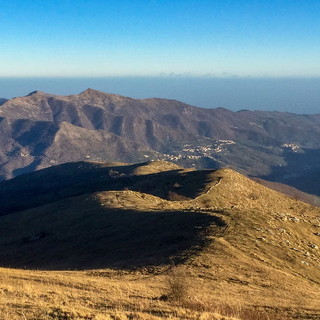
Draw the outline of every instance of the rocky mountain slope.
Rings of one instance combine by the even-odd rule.
[[[35,91],[24,97],[20,97],[4,102],[0,109],[0,177],[4,179],[45,167],[66,162],[84,160],[135,162],[160,159],[172,161],[180,165],[198,168],[218,168],[228,166],[250,175],[285,183],[315,194],[320,194],[317,185],[320,167],[318,159],[320,155],[320,115],[300,115],[288,113],[253,111],[245,111],[233,112],[222,108],[212,109],[197,108],[174,100],[154,99],[139,100],[88,89],[79,95],[61,96]],[[308,182],[304,182],[304,177],[309,177]]]
[[[196,170],[184,169],[171,163],[158,161],[134,165],[110,163],[72,163],[49,168],[0,183],[0,193],[6,190],[8,197],[1,205],[0,230],[0,284],[0,311],[12,315],[11,319],[19,319],[13,315],[23,314],[31,319],[55,319],[52,313],[68,314],[71,319],[101,319],[116,318],[115,311],[122,312],[122,319],[223,319],[213,315],[215,311],[243,319],[319,319],[320,251],[320,209],[286,196],[263,186],[230,169],[210,170]],[[172,281],[172,271],[176,280],[189,289],[178,303],[167,292],[168,276]],[[29,269],[14,272],[3,267]],[[23,304],[13,302],[17,297]],[[78,314],[71,317],[72,311]]]

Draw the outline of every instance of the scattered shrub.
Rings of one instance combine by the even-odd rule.
[[[167,285],[167,298],[180,303],[186,301],[188,297],[189,285],[188,276],[184,270],[180,268],[174,268],[171,272],[167,277],[166,281]]]

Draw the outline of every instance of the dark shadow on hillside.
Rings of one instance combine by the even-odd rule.
[[[130,189],[137,191],[154,195],[167,200],[184,200],[193,199],[200,195],[201,193],[206,191],[208,187],[207,184],[213,181],[213,177],[209,175],[215,171],[213,170],[202,170],[186,172],[181,172],[178,170],[171,170],[173,171],[168,171],[141,177]],[[215,179],[217,184],[219,180],[218,177]]]
[[[88,200],[84,205],[84,199],[75,201],[68,209],[68,203],[44,207],[33,212],[31,217],[23,218],[24,215],[17,214],[0,218],[1,223],[0,248],[0,266],[5,267],[50,270],[63,270],[74,269],[78,270],[107,268],[126,269],[133,269],[150,266],[159,266],[165,264],[179,264],[198,252],[206,245],[208,231],[211,235],[220,235],[225,229],[225,224],[220,218],[202,213],[177,211],[163,212],[144,212],[128,210],[104,209],[98,201]]]
[[[165,199],[174,200],[181,200],[194,198],[202,192],[211,178],[209,176],[213,171],[209,170],[185,172],[178,170],[165,171],[159,173],[144,175],[134,175],[133,172],[140,165],[124,166],[103,167],[91,163],[81,162],[76,163],[69,163],[41,170],[33,173],[22,175],[10,180],[0,183],[0,216],[36,207],[56,201],[59,201],[70,197],[102,191],[120,190],[129,189],[151,194]]]

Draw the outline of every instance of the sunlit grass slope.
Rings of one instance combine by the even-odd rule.
[[[59,319],[232,319],[319,319],[320,315],[320,209],[288,197],[265,187],[230,169],[197,171],[180,168],[164,162],[153,162],[132,166],[121,164],[70,164],[48,169],[9,181],[5,185],[9,191],[0,219],[0,319],[37,319],[42,320]],[[19,198],[19,193],[27,199],[28,184],[33,190],[33,200],[26,203],[27,210],[22,211],[24,202],[19,203],[19,209],[14,209],[12,199]],[[62,180],[49,181],[54,175]]]

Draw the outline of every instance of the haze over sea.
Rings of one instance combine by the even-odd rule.
[[[254,110],[281,111],[293,112],[303,114],[320,113],[320,78],[209,78],[201,77],[164,76],[160,77],[116,77],[94,78],[0,78],[0,97],[9,98],[25,95],[34,90],[39,90],[50,93],[64,95],[77,94],[89,87],[101,91],[128,96],[141,99],[155,97],[179,100],[195,106],[207,108],[214,108],[221,107],[236,111],[243,109]]]

